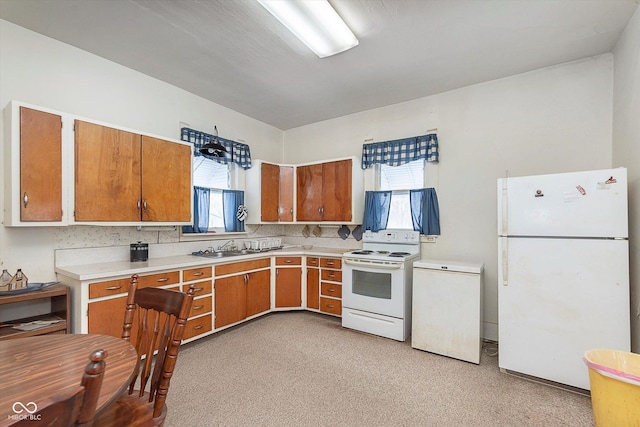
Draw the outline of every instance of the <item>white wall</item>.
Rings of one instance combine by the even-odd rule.
[[[490,82],[282,132],[270,126],[162,82],[7,22],[0,20],[0,108],[14,99],[172,138],[179,138],[179,122],[207,131],[217,125],[222,137],[246,141],[251,146],[253,157],[275,162],[300,163],[361,154],[361,144],[370,139],[379,141],[423,134],[429,129],[437,128],[441,147],[441,163],[428,166],[429,185],[437,187],[442,217],[442,235],[435,244],[423,244],[423,256],[485,262],[485,331],[488,338],[497,339],[496,179],[509,170],[512,176],[593,169],[624,165],[629,168],[632,195],[630,199],[632,270],[636,307],[639,299],[640,231],[640,131],[636,118],[640,116],[638,61],[640,17],[637,11],[616,51],[615,74],[615,130],[612,126],[613,55],[605,55]],[[20,266],[34,282],[53,280],[53,250],[59,248],[100,246],[138,241],[136,229],[119,227],[74,227],[19,229],[1,227],[0,232],[0,266],[14,272]],[[176,234],[158,234],[158,241],[176,241]],[[640,344],[640,326],[634,332],[637,352]],[[0,171],[0,192],[4,191],[4,171]],[[291,227],[291,232],[297,236],[299,227]],[[612,132],[615,140],[612,154]]]
[[[634,352],[640,353],[640,8],[635,13],[618,43],[615,50],[613,104],[613,166],[626,165],[628,168],[629,190],[629,228],[631,295],[632,337],[632,348]]]
[[[81,50],[30,31],[0,19],[0,108],[4,109],[12,99],[174,139],[180,139],[180,122],[184,122],[197,129],[210,133],[216,124],[221,137],[245,142],[250,145],[253,157],[274,161],[281,160],[282,131],[170,85]],[[32,282],[55,280],[53,257],[56,248],[126,245],[141,239],[155,244],[156,240],[177,241],[177,232],[157,236],[138,232],[132,227],[73,227],[20,229],[0,227],[0,266],[12,272],[21,267]],[[0,192],[4,193],[4,171],[0,171]]]
[[[430,164],[429,185],[436,186],[440,207],[442,233],[435,244],[422,243],[422,257],[484,262],[485,268],[485,337],[497,340],[497,251],[496,180],[507,173],[516,176],[607,168],[611,165],[612,99],[613,57],[609,54],[472,86],[425,98],[347,116],[286,131],[284,137],[284,161],[290,163],[360,154],[362,145],[368,139],[379,141],[420,135],[433,128],[437,128],[440,147],[440,164]]]

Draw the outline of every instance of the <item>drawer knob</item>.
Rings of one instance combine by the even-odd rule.
[[[105,290],[109,290],[108,291],[121,289],[123,287],[120,285],[118,286],[113,286],[105,288]]]

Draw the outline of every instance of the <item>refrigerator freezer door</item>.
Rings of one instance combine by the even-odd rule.
[[[628,237],[627,204],[627,176],[625,167],[607,170],[508,178],[500,179],[498,183],[498,234],[513,236],[554,236],[577,237],[605,237],[624,238]]]
[[[499,367],[505,369],[584,389],[589,389],[588,372],[582,360],[585,351],[596,348],[630,351],[630,312],[628,264],[628,240],[616,240],[513,238],[499,238],[499,252],[504,248],[504,241],[508,240],[508,252],[504,257],[508,263],[508,269],[499,266]],[[499,261],[504,258],[500,252]]]

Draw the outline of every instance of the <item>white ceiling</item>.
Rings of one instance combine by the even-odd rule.
[[[465,86],[612,51],[638,5],[637,0],[329,0],[358,37],[360,44],[352,50],[320,60],[254,0],[0,0],[0,18],[85,50],[171,84],[283,130],[340,116],[435,94]]]

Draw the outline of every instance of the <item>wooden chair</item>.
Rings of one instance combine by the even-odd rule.
[[[90,361],[86,366],[80,385],[76,388],[52,397],[42,402],[38,402],[38,408],[37,412],[19,421],[16,425],[22,427],[38,425],[45,425],[51,427],[60,427],[77,426],[88,427],[92,425],[99,395],[102,384],[106,364],[104,360],[108,353],[103,350],[96,350],[89,357]]]
[[[125,314],[122,338],[128,341],[132,339],[140,360],[128,389],[114,404],[99,413],[94,422],[94,426],[163,426],[167,410],[165,402],[178,353],[193,300],[195,284],[191,284],[187,293],[152,287],[138,289],[138,276],[133,274],[130,284]],[[139,381],[139,388],[135,388]]]

